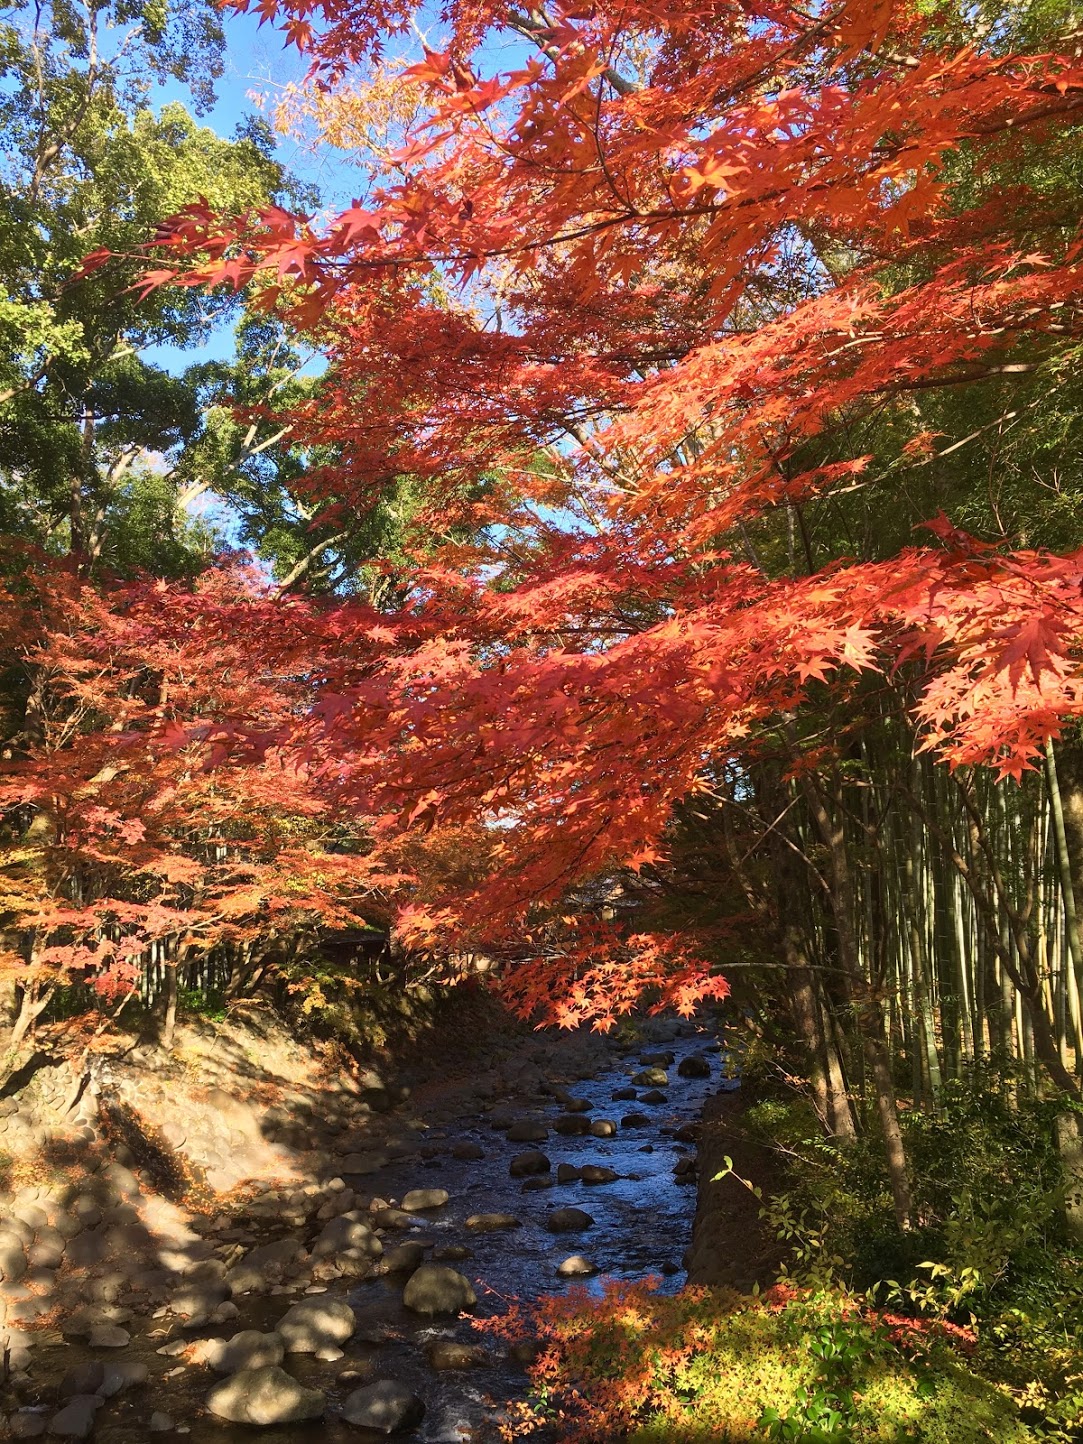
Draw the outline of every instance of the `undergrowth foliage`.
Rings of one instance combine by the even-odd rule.
[[[546,1347],[533,1371],[538,1398],[533,1426],[559,1426],[560,1437],[590,1444],[624,1438],[639,1444],[749,1444],[756,1440],[847,1441],[907,1444],[1023,1444],[1036,1438],[1007,1391],[980,1377],[966,1364],[973,1337],[931,1321],[904,1319],[873,1308],[857,1294],[779,1286],[758,1299],[691,1288],[673,1297],[656,1293],[650,1281],[635,1285],[610,1283],[600,1301],[581,1290],[544,1301],[535,1324]]]

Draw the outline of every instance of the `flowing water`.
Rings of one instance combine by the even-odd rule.
[[[426,1135],[441,1150],[435,1158],[403,1160],[360,1182],[391,1200],[416,1187],[443,1187],[451,1196],[447,1206],[416,1218],[414,1227],[386,1235],[385,1246],[414,1239],[434,1245],[465,1245],[473,1256],[450,1264],[470,1278],[478,1297],[475,1319],[503,1313],[513,1300],[526,1304],[585,1282],[558,1278],[556,1266],[570,1254],[585,1254],[600,1272],[585,1287],[600,1294],[605,1277],[632,1280],[660,1274],[660,1288],[674,1292],[684,1281],[682,1258],[690,1243],[697,1189],[673,1174],[676,1159],[694,1153],[693,1145],[673,1139],[674,1132],[696,1121],[708,1094],[735,1084],[722,1078],[720,1055],[706,1034],[689,1034],[645,1051],[672,1053],[663,1102],[624,1101],[611,1098],[643,1066],[635,1053],[569,1090],[591,1107],[583,1116],[616,1122],[616,1137],[562,1136],[550,1131],[547,1142],[510,1143],[483,1112],[465,1115]],[[488,1340],[464,1318],[428,1322],[402,1307],[403,1275],[330,1285],[325,1296],[346,1299],[357,1313],[358,1330],[335,1365],[296,1355],[286,1357],[290,1373],[328,1393],[328,1417],[318,1423],[261,1429],[219,1423],[201,1409],[212,1379],[206,1369],[186,1368],[164,1379],[152,1339],[134,1338],[126,1357],[146,1359],[153,1374],[148,1388],[124,1397],[120,1411],[100,1419],[95,1438],[110,1444],[145,1444],[150,1410],[166,1409],[194,1444],[231,1444],[258,1439],[268,1444],[364,1444],[388,1437],[355,1428],[336,1418],[338,1404],[358,1383],[390,1377],[408,1385],[426,1404],[425,1417],[409,1438],[423,1444],[483,1444],[498,1437],[498,1425],[508,1401],[527,1397],[528,1381],[522,1368],[506,1360],[470,1370],[433,1371],[423,1349],[434,1337],[485,1345]],[[272,1329],[292,1300],[275,1297],[240,1298],[241,1318],[218,1335],[242,1328]],[[552,1162],[551,1186],[536,1189],[509,1175],[509,1162],[517,1153],[540,1148]],[[602,1185],[555,1182],[558,1163],[603,1165],[621,1177]],[[544,1226],[550,1211],[571,1205],[589,1212],[594,1223],[582,1233],[552,1234]],[[512,1213],[521,1223],[516,1229],[477,1234],[464,1227],[471,1213]],[[555,1098],[508,1109],[517,1118],[551,1125],[564,1111]],[[677,1067],[690,1053],[709,1058],[710,1078],[681,1078]],[[478,1143],[484,1158],[466,1162],[450,1155],[454,1143]],[[338,1376],[352,1368],[365,1378],[338,1383]],[[621,1119],[638,1112],[648,1121],[623,1126]]]

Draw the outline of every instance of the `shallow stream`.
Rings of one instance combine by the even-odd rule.
[[[610,1063],[592,1079],[567,1085],[585,1119],[611,1119],[617,1126],[615,1137],[563,1136],[551,1130],[565,1109],[555,1097],[495,1104],[422,1133],[420,1154],[383,1168],[375,1175],[345,1180],[391,1201],[418,1187],[444,1188],[451,1196],[447,1206],[416,1217],[414,1225],[385,1235],[385,1248],[407,1241],[469,1247],[472,1256],[450,1265],[468,1276],[478,1296],[476,1319],[503,1313],[513,1300],[526,1304],[574,1285],[600,1293],[605,1278],[636,1279],[661,1274],[662,1289],[673,1292],[685,1281],[682,1259],[690,1241],[696,1198],[693,1173],[677,1179],[674,1163],[695,1153],[693,1143],[672,1136],[697,1120],[708,1095],[733,1085],[722,1077],[720,1055],[708,1034],[690,1033]],[[499,1438],[499,1423],[509,1402],[527,1396],[527,1374],[494,1347],[491,1364],[469,1370],[434,1371],[423,1350],[434,1337],[488,1345],[467,1317],[429,1322],[403,1308],[401,1274],[328,1285],[327,1297],[346,1299],[358,1315],[358,1329],[335,1364],[300,1355],[287,1356],[286,1366],[300,1381],[323,1389],[328,1397],[328,1416],[319,1423],[260,1429],[217,1422],[201,1408],[214,1377],[203,1367],[177,1368],[172,1377],[163,1377],[163,1359],[154,1352],[161,1337],[135,1335],[126,1357],[144,1359],[151,1367],[150,1385],[116,1402],[122,1407],[101,1417],[94,1437],[109,1444],[146,1444],[150,1411],[164,1409],[181,1425],[192,1444],[237,1444],[258,1439],[266,1444],[301,1444],[305,1441],[364,1444],[388,1437],[352,1427],[335,1416],[344,1397],[359,1384],[386,1377],[405,1383],[426,1403],[425,1418],[407,1438],[423,1444],[486,1444]],[[280,1296],[238,1298],[241,1316],[233,1326],[206,1331],[226,1335],[242,1328],[272,1329],[292,1300]],[[672,1053],[661,1101],[643,1101],[646,1085],[636,1088],[637,1099],[612,1099],[643,1066],[643,1054]],[[539,1188],[508,1173],[512,1157],[538,1148],[551,1160],[550,1185]],[[551,1211],[571,1206],[587,1211],[594,1222],[582,1232],[553,1235],[544,1226]],[[495,1124],[502,1114],[550,1128],[546,1141],[512,1143]],[[559,1164],[604,1166],[621,1176],[605,1184],[555,1181]],[[505,1231],[474,1233],[465,1227],[467,1217],[482,1213],[512,1213],[521,1225]],[[562,1259],[582,1253],[600,1270],[596,1278],[564,1281],[555,1272]],[[710,1077],[684,1078],[677,1073],[682,1059],[694,1054],[710,1061]],[[456,1159],[451,1149],[470,1142],[484,1151],[479,1160]],[[621,1123],[630,1114],[645,1115],[646,1122]],[[365,1376],[339,1381],[348,1369]]]

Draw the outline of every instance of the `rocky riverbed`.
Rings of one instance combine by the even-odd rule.
[[[718,1044],[707,1034],[671,1020],[655,1020],[634,1043],[587,1038],[523,1038],[510,1057],[472,1077],[407,1090],[385,1079],[291,1079],[293,1100],[267,1054],[248,1068],[256,1107],[212,1079],[202,1131],[195,1116],[208,1081],[186,1086],[187,1125],[161,1101],[163,1126],[137,1130],[124,1077],[100,1079],[72,1108],[70,1079],[52,1080],[65,1120],[45,1136],[48,1176],[0,1199],[0,1298],[4,1312],[7,1430],[12,1437],[91,1438],[125,1444],[178,1434],[201,1444],[230,1441],[375,1440],[393,1433],[434,1444],[495,1438],[507,1403],[526,1394],[530,1341],[499,1343],[474,1323],[569,1286],[657,1274],[670,1289],[685,1281],[695,1202],[697,1121],[704,1102],[724,1086]],[[197,1155],[202,1192],[191,1184]]]

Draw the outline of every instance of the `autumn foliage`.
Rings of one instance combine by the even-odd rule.
[[[561,1021],[612,1021],[647,984],[684,1009],[725,990],[688,940],[600,926],[590,890],[607,877],[664,863],[675,809],[710,792],[719,758],[747,767],[769,754],[793,778],[844,754],[868,706],[902,708],[920,749],[953,767],[987,766],[1017,778],[1083,706],[1083,556],[974,539],[932,510],[907,544],[818,559],[808,545],[761,556],[750,534],[870,485],[883,459],[863,444],[865,422],[888,419],[894,454],[917,468],[941,449],[913,402],[924,393],[1054,376],[1080,340],[1083,263],[1078,220],[1023,179],[1019,161],[1036,146],[1059,154],[1083,110],[1083,70],[1072,47],[1028,56],[977,38],[951,12],[862,0],[803,9],[762,0],[517,7],[460,0],[443,15],[443,41],[397,75],[408,101],[387,123],[401,131],[373,158],[362,199],[327,223],[273,209],[231,219],[197,206],[166,224],[155,241],[145,285],[253,287],[253,302],[312,332],[330,358],[324,394],[291,418],[299,439],[335,453],[302,483],[307,506],[364,509],[397,474],[424,484],[415,568],[397,574],[394,607],[280,598],[260,580],[223,571],[193,589],[138,587],[100,599],[60,588],[30,648],[88,720],[49,750],[32,748],[6,793],[11,806],[50,806],[65,846],[148,882],[136,940],[179,923],[154,909],[179,909],[196,930],[235,911],[334,908],[337,883],[356,900],[381,897],[407,946],[484,951],[524,964],[510,984],[525,1010],[544,1002]],[[376,0],[262,0],[258,7],[312,57],[313,84],[359,108],[386,88],[387,51],[408,31],[408,9]],[[179,841],[193,816],[213,829],[242,816],[254,831],[243,865],[215,870]],[[410,837],[473,836],[476,865],[419,878],[401,863]],[[364,842],[346,853],[305,847],[305,823],[362,825]],[[849,719],[805,741],[808,715]]]

